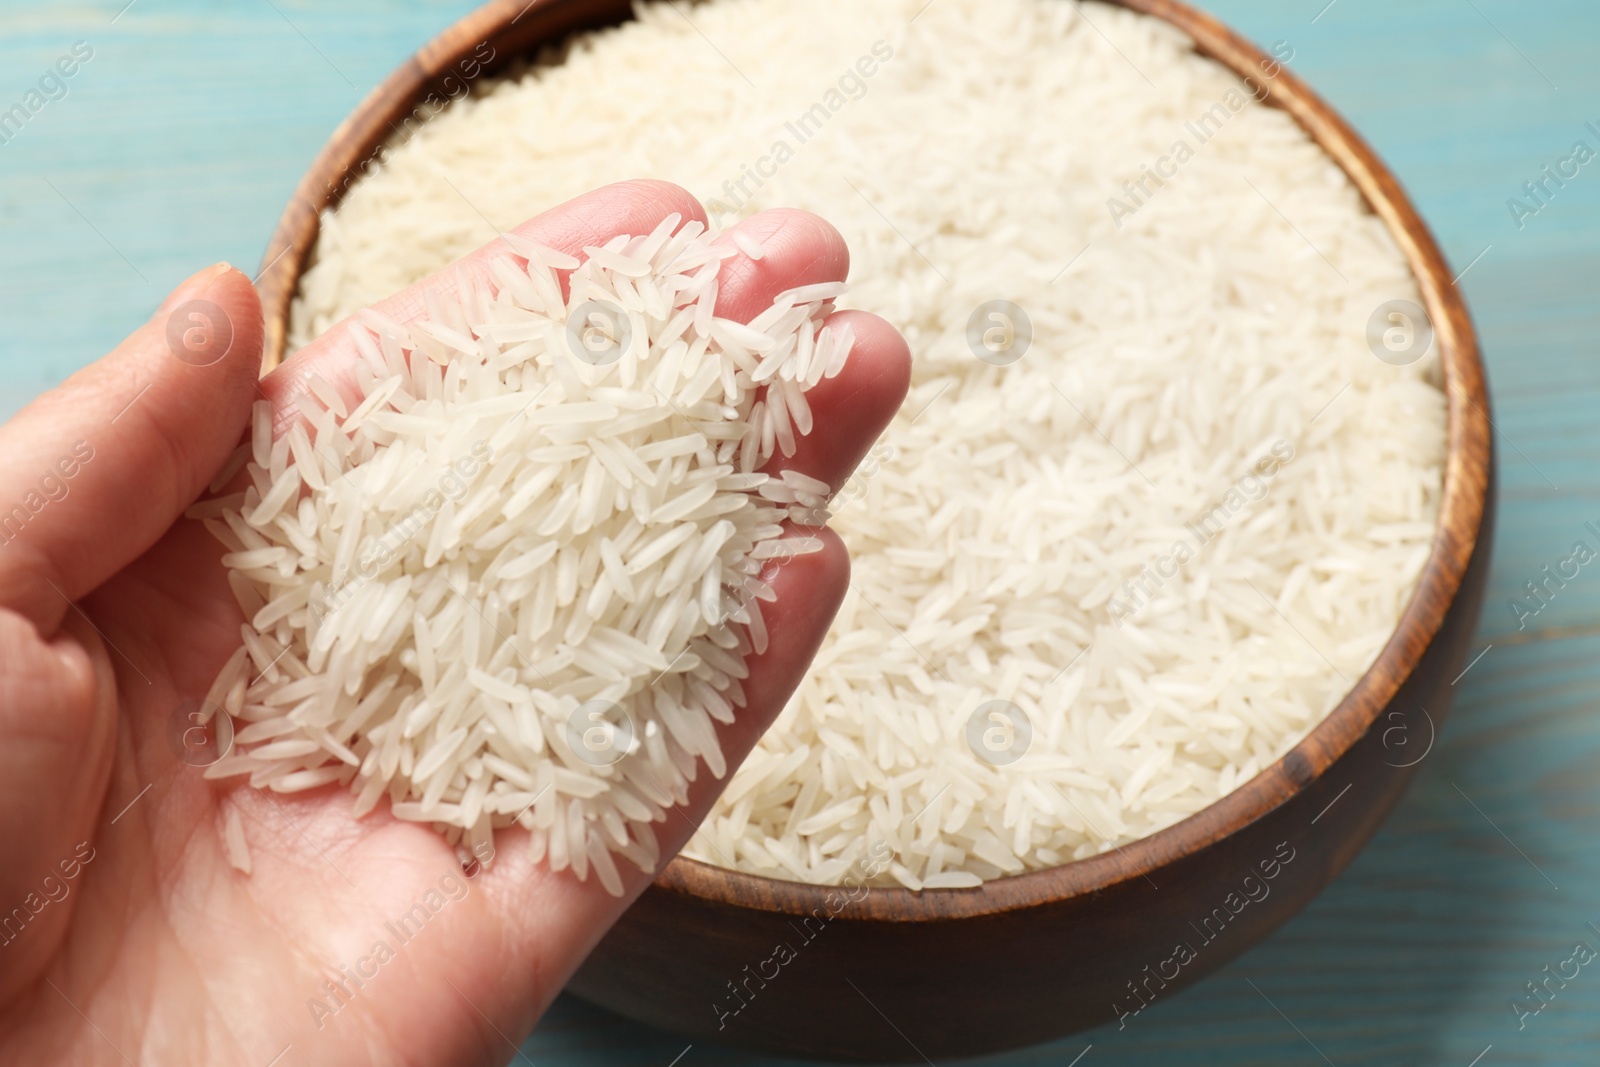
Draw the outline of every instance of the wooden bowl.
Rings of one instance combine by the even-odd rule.
[[[824,888],[757,877],[676,859],[600,945],[570,986],[578,995],[632,1017],[701,1040],[787,1054],[862,1061],[937,1061],[1033,1043],[1104,1023],[1172,994],[1231,960],[1297,912],[1350,862],[1400,796],[1443,719],[1480,611],[1493,523],[1492,446],[1484,375],[1470,318],[1442,255],[1392,174],[1338,115],[1287,69],[1265,82],[1268,104],[1286,110],[1349,175],[1408,257],[1437,336],[1448,407],[1448,450],[1439,528],[1416,593],[1378,659],[1333,712],[1288,754],[1219,802],[1161,832],[1095,857],[962,890],[877,889],[844,904]],[[628,0],[499,0],[460,20],[389,77],[334,134],[297,189],[268,250],[261,289],[267,312],[268,365],[282,357],[289,303],[318,232],[318,215],[397,123],[430,94],[448,95],[459,64],[486,41],[496,52],[489,73],[573,31],[629,18]],[[1199,51],[1245,77],[1268,57],[1217,21],[1173,0],[1115,0],[1126,7],[1170,21],[1193,38]],[[772,959],[780,944],[794,954],[780,969]]]

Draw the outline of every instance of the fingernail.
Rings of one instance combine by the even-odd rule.
[[[181,362],[197,367],[205,367],[219,362],[230,352],[234,336],[234,324],[225,308],[204,297],[216,280],[231,268],[226,262],[216,264],[192,276],[179,286],[157,312],[156,319],[164,319],[163,328],[169,351]]]
[[[157,316],[170,311],[183,301],[196,298],[205,292],[214,281],[232,267],[225,261],[214,264],[192,275],[173,290],[156,312]]]

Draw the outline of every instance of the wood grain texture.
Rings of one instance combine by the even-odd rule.
[[[1065,1064],[1092,1042],[1084,1067],[1106,1058],[1129,1064],[1466,1063],[1497,1063],[1587,1063],[1595,1047],[1600,985],[1588,972],[1520,1031],[1508,1001],[1600,917],[1595,894],[1600,730],[1593,720],[1600,584],[1588,568],[1521,631],[1508,605],[1512,593],[1565,553],[1600,511],[1595,405],[1600,367],[1593,359],[1600,178],[1587,170],[1519,231],[1504,206],[1519,185],[1562,154],[1600,112],[1600,73],[1591,60],[1600,14],[1580,0],[1517,5],[1505,0],[1339,1],[1313,22],[1324,1],[1212,0],[1211,9],[1258,41],[1290,40],[1299,53],[1294,67],[1351,119],[1404,180],[1459,271],[1488,247],[1464,278],[1493,379],[1503,515],[1479,647],[1494,645],[1457,685],[1459,707],[1394,818],[1327,893],[1265,943],[1182,996],[1159,1001],[1132,1023],[993,1062]],[[16,142],[0,147],[1,407],[8,411],[118,340],[179,276],[218,257],[259,263],[271,225],[313,153],[365,90],[471,4],[398,5],[362,0],[279,7],[237,4],[218,9],[193,0],[136,6],[111,27],[119,3],[93,7],[8,3],[0,3],[0,54],[20,96],[29,78],[76,38],[97,44],[96,64]],[[669,1063],[686,1043],[564,1001],[526,1045],[539,1064]],[[751,1058],[696,1044],[681,1063],[749,1063]],[[81,215],[42,182],[48,176]]]

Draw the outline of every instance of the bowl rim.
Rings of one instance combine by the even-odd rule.
[[[1441,250],[1395,176],[1346,121],[1293,72],[1217,19],[1177,0],[1105,0],[1115,5],[1168,22],[1192,39],[1195,51],[1247,79],[1276,65],[1278,72],[1262,81],[1263,104],[1285,110],[1352,180],[1368,208],[1381,219],[1406,258],[1433,326],[1447,403],[1447,447],[1437,527],[1420,578],[1391,636],[1373,663],[1333,710],[1287,753],[1228,794],[1169,827],[1095,856],[988,881],[978,888],[913,889],[877,886],[838,909],[836,888],[750,874],[679,856],[662,870],[653,887],[727,906],[793,915],[809,915],[833,893],[835,918],[895,922],[945,921],[1023,909],[1093,894],[1195,855],[1308,791],[1376,723],[1440,630],[1478,544],[1487,507],[1492,437],[1486,381],[1471,317]],[[263,374],[282,360],[289,307],[318,235],[320,210],[336,202],[347,177],[384,140],[395,119],[407,113],[477,43],[498,40],[531,10],[550,17],[558,36],[583,27],[621,21],[628,9],[605,0],[492,0],[441,32],[379,85],[333,133],[297,187],[264,254],[259,286],[266,315],[267,345]]]

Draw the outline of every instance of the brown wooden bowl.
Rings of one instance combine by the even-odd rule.
[[[842,907],[823,888],[746,875],[679,858],[672,863],[600,945],[570,986],[578,996],[688,1037],[787,1054],[864,1061],[941,1060],[1038,1042],[1094,1026],[1173,993],[1236,957],[1298,911],[1351,861],[1397,800],[1443,719],[1480,611],[1493,525],[1492,449],[1485,378],[1468,313],[1439,249],[1392,174],[1347,123],[1286,69],[1265,82],[1268,104],[1286,110],[1348,174],[1407,255],[1437,336],[1448,406],[1448,450],[1439,528],[1416,593],[1378,659],[1333,712],[1288,754],[1219,802],[1165,830],[1100,856],[960,890],[875,889]],[[268,366],[282,357],[290,301],[318,232],[318,212],[333,203],[350,175],[428,94],[450,95],[458,64],[486,42],[496,50],[489,72],[579,29],[621,22],[631,11],[626,0],[498,0],[463,18],[391,75],[332,136],[303,179],[271,242],[260,286],[267,312]],[[1174,0],[1114,0],[1128,8],[1168,20],[1195,39],[1197,50],[1245,77],[1268,57],[1219,22]],[[769,961],[779,944],[795,955],[779,971]]]

